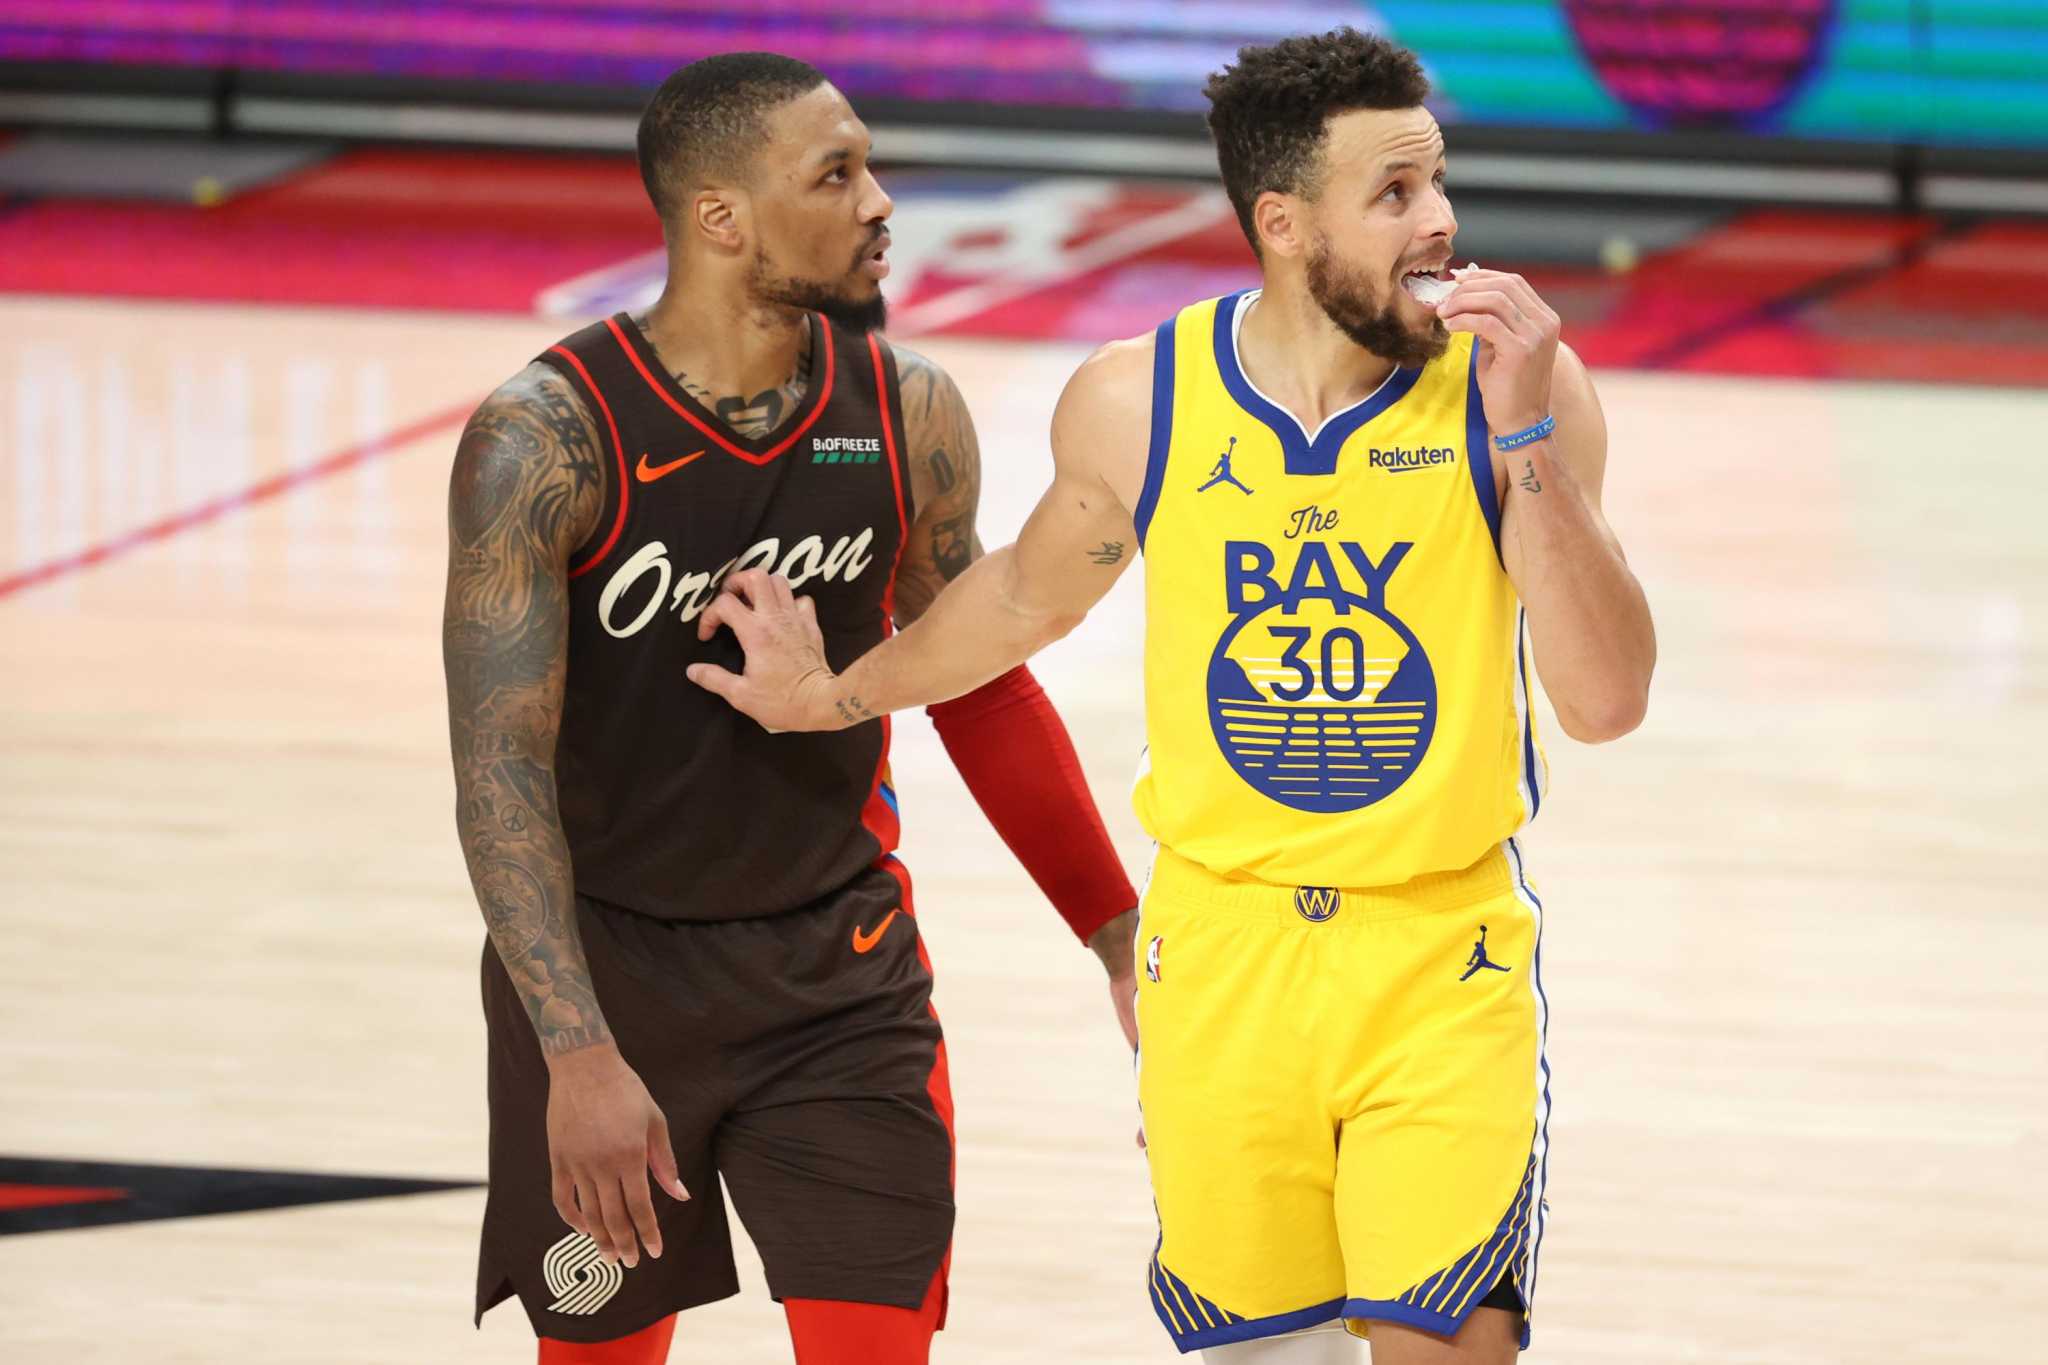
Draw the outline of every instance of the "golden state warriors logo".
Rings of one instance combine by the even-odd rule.
[[[1337,888],[1304,886],[1296,888],[1294,900],[1297,911],[1302,917],[1312,922],[1319,923],[1333,918],[1341,907],[1341,893]]]
[[[1376,561],[1357,543],[1303,539],[1289,544],[1298,554],[1283,572],[1272,546],[1256,541],[1228,541],[1223,549],[1227,609],[1234,615],[1212,654],[1207,681],[1211,728],[1232,770],[1262,794],[1293,809],[1335,814],[1367,807],[1396,791],[1417,769],[1433,735],[1438,697],[1432,669],[1417,637],[1388,609],[1386,588],[1413,544],[1397,541]]]

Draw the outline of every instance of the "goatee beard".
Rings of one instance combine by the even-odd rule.
[[[886,325],[887,300],[878,290],[866,299],[848,298],[832,285],[824,282],[776,276],[771,272],[764,257],[756,254],[749,284],[756,298],[770,305],[799,311],[820,313],[833,322],[855,332],[881,331]]]
[[[1318,239],[1307,261],[1306,282],[1311,296],[1333,324],[1362,349],[1402,367],[1418,367],[1446,353],[1451,336],[1439,318],[1432,317],[1427,331],[1419,334],[1399,315],[1399,301],[1391,297],[1377,307],[1370,288],[1359,273],[1347,270],[1334,260],[1326,239]]]

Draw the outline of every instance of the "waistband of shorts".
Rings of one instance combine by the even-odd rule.
[[[1147,891],[1200,910],[1294,923],[1334,920],[1354,923],[1369,919],[1390,919],[1461,908],[1513,894],[1513,872],[1503,847],[1495,846],[1466,869],[1420,875],[1399,885],[1368,888],[1339,888],[1278,885],[1254,879],[1225,877],[1162,846],[1156,852]]]

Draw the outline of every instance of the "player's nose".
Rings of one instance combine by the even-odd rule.
[[[867,178],[869,191],[862,202],[862,221],[867,222],[885,222],[893,212],[893,200],[871,175]]]
[[[1456,235],[1458,223],[1447,192],[1440,187],[1433,187],[1428,200],[1427,211],[1418,227],[1423,240],[1433,242],[1441,239],[1446,243]]]

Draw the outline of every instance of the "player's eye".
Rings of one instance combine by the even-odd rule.
[[[1382,191],[1378,200],[1396,202],[1405,197],[1405,187],[1399,182],[1395,182]]]

